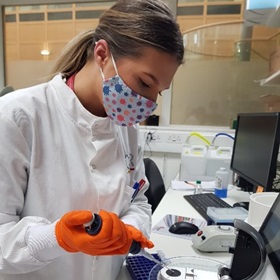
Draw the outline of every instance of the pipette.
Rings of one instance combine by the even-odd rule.
[[[148,259],[154,262],[162,267],[166,268],[167,269],[172,271],[172,269],[167,266],[164,262],[160,261],[153,256],[153,255],[149,253],[145,250],[142,247],[138,254],[143,256]]]
[[[143,256],[148,259],[163,267],[167,268],[169,270],[173,270],[166,266],[164,262],[158,260],[151,254],[146,251],[142,248],[140,243],[134,240],[131,245],[130,250],[129,252],[134,255],[138,254]],[[100,216],[97,214],[93,214],[93,218],[92,219],[89,223],[85,224],[84,224],[86,232],[91,235],[96,235],[101,229],[102,224],[102,220]]]

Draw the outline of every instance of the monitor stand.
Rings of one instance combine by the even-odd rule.
[[[254,192],[255,188],[253,184],[250,183],[246,180],[240,176],[239,177],[237,181],[236,185],[242,189],[243,191],[248,192]]]

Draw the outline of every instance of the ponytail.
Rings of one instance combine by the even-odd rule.
[[[88,59],[92,57],[93,53],[94,43],[94,29],[86,32],[81,33],[76,36],[66,45],[58,59],[55,65],[51,75],[54,76],[60,72],[66,79],[70,77],[74,74],[81,70],[88,60]]]

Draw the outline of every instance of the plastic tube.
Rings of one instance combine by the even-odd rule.
[[[206,144],[210,146],[211,145],[210,141],[209,141],[204,137],[200,134],[196,132],[191,132],[186,141],[188,143],[189,140],[191,136],[196,136],[203,140]]]
[[[230,135],[226,133],[219,133],[215,135],[212,141],[212,146],[213,146],[215,141],[217,137],[222,136],[226,136],[232,139],[232,140],[236,139]]]

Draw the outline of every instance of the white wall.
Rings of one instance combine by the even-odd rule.
[[[162,174],[165,184],[165,188],[168,189],[172,181],[179,173],[181,161],[181,153],[184,145],[189,135],[193,132],[197,132],[211,142],[217,133],[226,133],[234,136],[235,131],[225,127],[201,127],[203,126],[193,127],[178,126],[172,127],[140,126],[140,135],[145,153],[145,157],[151,157],[157,164]],[[231,147],[233,146],[233,140],[225,136],[221,136],[216,139],[215,144],[216,146]],[[191,145],[201,145],[206,143],[196,136],[190,136],[188,143]],[[152,134],[152,141],[151,137]]]

